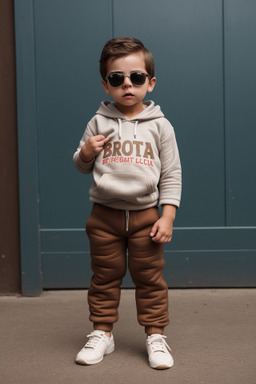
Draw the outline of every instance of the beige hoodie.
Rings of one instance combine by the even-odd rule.
[[[99,203],[113,208],[127,210],[140,210],[159,205],[170,204],[179,207],[181,194],[181,168],[178,149],[173,128],[161,111],[160,107],[149,101],[144,103],[146,108],[138,115],[130,119],[117,110],[114,103],[107,101],[103,101],[95,115],[90,121],[87,126],[78,148],[74,155],[74,162],[78,170],[86,174],[93,172],[94,182],[89,191],[90,201]],[[88,138],[99,134],[109,137],[110,141],[106,143],[102,152],[89,163],[83,162],[79,155],[80,150]]]

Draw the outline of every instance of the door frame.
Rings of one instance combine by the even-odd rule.
[[[39,214],[38,159],[37,130],[37,105],[35,59],[34,22],[34,9],[33,0],[27,0],[23,1],[15,0],[14,4],[15,8],[15,29],[16,57],[17,93],[18,147],[19,173],[20,227],[21,267],[21,272],[22,294],[28,296],[36,296],[40,295],[42,290],[41,275],[40,229]]]

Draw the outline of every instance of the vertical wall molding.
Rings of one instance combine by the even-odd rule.
[[[112,38],[116,37],[115,36],[115,32],[114,17],[114,0],[110,0],[111,17],[110,24],[111,22],[112,34]]]
[[[21,248],[21,268],[22,294],[28,296],[36,296],[41,294],[41,272],[40,249],[39,214],[38,167],[37,125],[36,110],[36,79],[35,56],[34,25],[33,4],[33,0],[15,0],[15,24],[16,46],[17,78],[17,98],[18,120],[19,181],[20,203],[20,226]]]
[[[228,98],[229,96],[229,85],[227,73],[228,63],[228,58],[226,49],[227,47],[227,37],[228,33],[227,26],[227,18],[228,16],[226,0],[222,0],[222,8],[223,16],[222,14],[223,28],[223,91],[224,113],[224,137],[225,149],[224,147],[225,153],[225,222],[226,226],[230,226],[230,214],[231,216],[230,209],[231,209],[230,204],[230,127],[229,112],[228,108],[229,102]]]

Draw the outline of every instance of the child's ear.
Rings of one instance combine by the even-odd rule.
[[[156,78],[154,77],[149,80],[149,84],[147,92],[152,92],[155,86],[156,82]]]
[[[101,81],[103,86],[106,93],[109,94],[110,92],[109,93],[108,83],[105,81],[103,80]]]

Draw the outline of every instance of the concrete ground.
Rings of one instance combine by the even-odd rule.
[[[171,325],[165,330],[173,353],[175,364],[170,370],[158,371],[149,368],[145,348],[145,335],[142,327],[137,324],[133,290],[123,290],[120,307],[120,318],[114,329],[116,348],[115,352],[105,357],[102,363],[93,366],[82,366],[74,364],[74,358],[86,340],[86,335],[92,330],[88,318],[87,291],[52,291],[44,292],[41,297],[35,298],[5,296],[0,298],[0,384],[111,384],[160,383],[187,384],[256,384],[256,289],[205,289],[203,290],[169,290]]]

